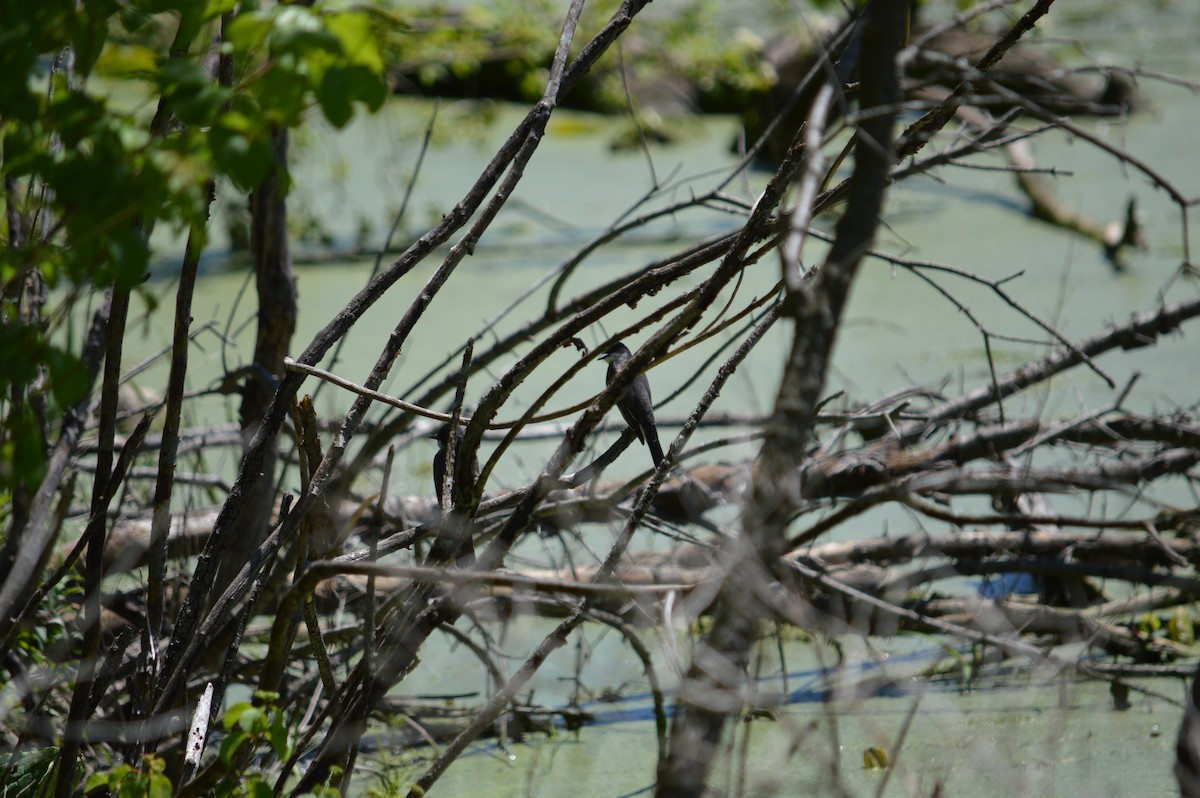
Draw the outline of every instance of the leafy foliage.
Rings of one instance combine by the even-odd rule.
[[[268,742],[274,754],[281,759],[286,759],[290,751],[287,730],[275,703],[278,699],[278,693],[258,692],[254,701],[235,704],[225,712],[223,722],[227,734],[220,748],[220,758],[228,765],[232,765],[238,751],[245,743]]]
[[[16,754],[0,754],[0,777],[4,784],[4,795],[8,798],[40,798],[53,794],[54,782],[53,776],[55,763],[59,752],[56,747],[48,746],[42,749]]]
[[[93,774],[87,781],[84,789],[85,793],[102,790],[108,795],[115,795],[119,798],[169,798],[173,793],[171,781],[165,774],[166,763],[160,758],[148,755],[143,758],[142,765],[139,769],[123,763],[109,769]]]
[[[66,285],[84,290],[68,294],[68,302],[92,288],[136,286],[146,275],[152,253],[148,233],[160,224],[177,233],[205,228],[211,181],[227,181],[244,191],[261,181],[272,163],[271,130],[299,125],[310,107],[316,106],[335,127],[347,125],[359,105],[376,111],[388,96],[376,17],[369,10],[279,5],[261,8],[228,0],[102,0],[79,5],[69,0],[29,3],[7,0],[0,5],[5,30],[0,36],[0,66],[7,78],[0,86],[2,169],[7,186],[0,268],[5,300],[0,308],[0,396],[31,392],[52,399],[54,419],[86,394],[88,382],[77,351],[62,345],[43,318],[21,316],[18,296],[31,274],[51,290]],[[0,418],[0,497],[20,485],[32,491],[42,478],[48,442],[28,405],[17,402]],[[236,64],[233,86],[219,85],[212,72],[223,15],[228,18],[220,51]]]

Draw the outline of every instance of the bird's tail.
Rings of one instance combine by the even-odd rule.
[[[656,429],[651,428],[646,438],[646,442],[650,450],[654,466],[657,469],[659,465],[664,458],[664,454],[658,437]]]

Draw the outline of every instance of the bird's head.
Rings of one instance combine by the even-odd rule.
[[[607,348],[598,358],[602,360],[610,360],[618,365],[631,355],[629,348],[624,344],[620,342],[616,342]]]
[[[448,444],[450,432],[450,427],[449,423],[443,423],[426,436],[430,439],[436,440],[440,446],[444,447]]]

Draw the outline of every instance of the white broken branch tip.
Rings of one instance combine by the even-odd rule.
[[[185,752],[185,763],[190,767],[195,768],[199,766],[204,746],[210,715],[211,707],[214,691],[213,684],[209,681],[198,703],[190,724],[187,745]]]

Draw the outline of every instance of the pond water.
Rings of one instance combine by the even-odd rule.
[[[885,772],[864,767],[865,750],[876,747],[898,754],[886,795],[931,795],[939,782],[948,796],[1112,796],[1176,794],[1171,769],[1183,682],[1156,680],[1147,685],[1170,699],[1134,694],[1129,711],[1116,712],[1106,684],[1070,681],[1047,670],[991,670],[967,685],[955,678],[931,682],[919,675],[947,654],[929,639],[909,636],[889,641],[843,641],[843,666],[835,666],[832,648],[790,641],[779,650],[769,641],[758,661],[762,694],[786,696],[784,706],[772,716],[733,724],[733,737],[721,751],[711,784],[729,795],[739,794],[732,786],[743,783],[746,795],[874,795]],[[550,737],[530,735],[521,743],[478,740],[434,788],[444,795],[514,796],[624,796],[652,792],[657,747],[652,703],[645,678],[629,647],[616,634],[592,629],[581,646],[557,651],[534,682],[529,696],[536,704],[555,706],[573,699],[596,719],[579,733],[561,731]],[[478,669],[463,650],[430,651],[439,667],[414,673],[401,692],[408,696],[433,691],[484,689]],[[415,756],[377,753],[371,758],[376,766],[391,766],[389,778],[416,778],[424,768]],[[534,645],[550,629],[547,621],[514,623],[505,650]],[[659,677],[671,684],[670,656],[661,646],[655,651]],[[386,787],[386,778],[367,775],[358,787]],[[642,638],[654,648],[655,634],[645,630]]]
[[[782,664],[771,645],[764,655],[763,678],[795,699],[775,718],[740,724],[712,783],[732,795],[744,778],[747,795],[874,794],[884,773],[863,769],[864,748],[892,749],[916,705],[887,795],[929,795],[943,781],[946,795],[1169,795],[1175,791],[1170,769],[1179,709],[1163,699],[1135,695],[1131,711],[1115,712],[1104,684],[1066,682],[1047,672],[986,673],[968,690],[956,682],[927,684],[910,678],[946,654],[934,640],[847,642],[852,668],[882,660],[898,684],[886,692],[824,702],[829,649],[789,642]],[[1063,134],[1036,138],[1036,159],[1075,175],[1056,179],[1063,202],[1103,220],[1119,217],[1129,196],[1136,196],[1150,249],[1130,254],[1125,272],[1113,272],[1097,246],[1027,218],[1013,181],[997,173],[953,169],[899,186],[890,195],[881,248],[913,259],[955,264],[992,279],[1022,273],[1005,287],[1032,311],[1075,337],[1098,331],[1103,323],[1195,292],[1195,283],[1173,278],[1182,258],[1179,211],[1136,171]],[[610,151],[612,123],[559,111],[515,198],[434,304],[402,354],[385,389],[399,393],[633,204],[653,183],[644,153]],[[582,731],[517,743],[480,742],[434,789],[442,795],[616,797],[645,791],[653,782],[655,741],[644,674],[630,649],[615,633],[590,630],[584,643],[561,650],[534,682],[534,701],[552,706],[577,698],[599,721]],[[986,375],[981,337],[966,317],[909,274],[872,261],[859,276],[839,339],[829,388],[866,402],[908,385],[946,380],[949,393],[978,384]],[[433,112],[433,104],[396,99],[384,111],[337,134],[316,122],[297,144],[295,212],[313,216],[342,244],[366,227],[373,244],[386,229],[415,167],[421,133]],[[1049,34],[1079,43],[1086,56],[1200,80],[1194,35],[1200,28],[1200,4],[1166,1],[1149,4],[1105,2],[1056,5]],[[436,140],[420,172],[402,231],[411,235],[453,205],[524,111],[492,107],[492,124],[480,124],[478,107],[446,103],[438,112]],[[1195,157],[1200,101],[1187,87],[1142,79],[1153,108],[1125,122],[1082,120],[1081,125],[1168,176],[1188,196],[1200,196],[1200,160]],[[1141,370],[1128,404],[1147,409],[1193,405],[1200,397],[1195,341],[1175,335],[1157,347],[1106,357],[1101,364],[1119,385]],[[732,119],[687,122],[677,144],[652,149],[654,171],[677,199],[713,186],[731,165]],[[569,286],[567,296],[736,223],[719,213],[689,213],[668,219],[591,258]],[[352,260],[301,265],[297,352],[368,278],[370,262]],[[399,315],[433,269],[431,262],[397,285],[354,329],[337,371],[361,382]],[[788,333],[777,328],[730,384],[713,412],[764,413],[772,404]],[[403,688],[404,694],[487,691],[480,670],[464,651],[439,640]],[[1112,401],[1112,392],[1091,373],[1078,371],[1011,401],[1060,418]],[[215,266],[201,281],[194,316],[237,330],[253,300],[234,308],[246,276]],[[1009,307],[964,281],[944,280],[995,331],[1021,337],[1042,337]],[[244,330],[225,353],[210,338],[198,354],[193,389],[250,357],[253,333]],[[427,492],[431,448],[417,445],[400,453],[393,491]],[[522,444],[491,488],[523,483],[538,471],[551,444]],[[545,620],[517,620],[503,631],[503,647],[518,662],[550,627]],[[660,394],[695,368],[707,353],[679,357],[650,375]],[[557,407],[588,397],[604,383],[597,365],[553,400]],[[512,405],[519,409],[575,356],[563,351]],[[236,417],[233,401],[221,398],[198,404],[194,421]],[[748,273],[743,296],[764,292],[776,278],[774,261]],[[1000,369],[1021,362],[1040,348],[1001,342],[996,353]],[[867,517],[872,531],[910,532],[912,520],[895,515]],[[147,320],[145,351],[168,339],[166,317]],[[347,396],[324,390],[318,411],[330,417],[348,405]],[[731,184],[730,193],[752,202],[761,174]],[[629,455],[610,470],[613,477],[631,476],[647,464]],[[1183,697],[1181,684],[1159,680],[1146,685],[1173,700]],[[695,397],[688,394],[658,413],[685,414]],[[542,560],[536,540],[521,549],[526,562]],[[597,551],[614,531],[589,531]],[[731,460],[751,453],[746,445],[720,454]],[[170,297],[174,281],[164,280],[151,289]],[[669,685],[670,657],[657,660]],[[367,776],[355,786],[388,786]],[[617,701],[599,701],[604,691],[617,691]],[[378,755],[372,768],[397,761]]]

